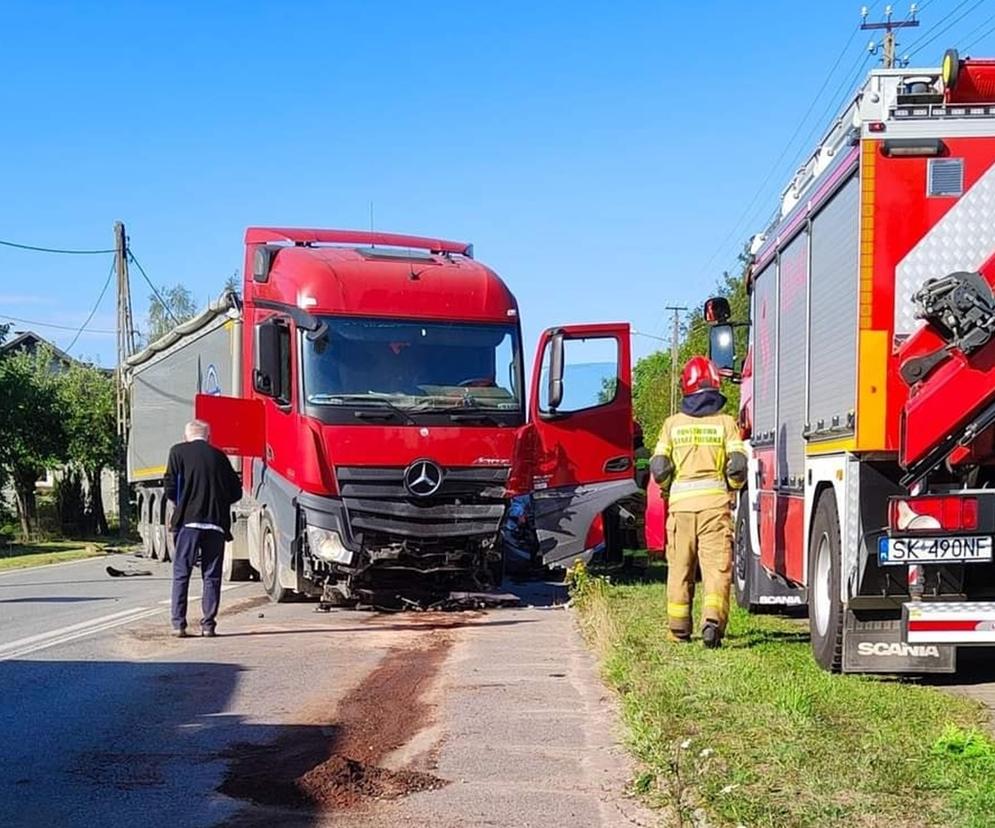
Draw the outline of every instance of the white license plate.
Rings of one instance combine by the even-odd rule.
[[[898,538],[882,538],[879,545],[879,563],[886,565],[895,565],[915,563],[971,561],[991,561],[993,556],[993,542],[991,536],[950,536],[951,537],[915,538],[908,537]]]

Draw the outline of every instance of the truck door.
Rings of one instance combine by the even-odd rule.
[[[265,428],[263,403],[258,400],[217,395],[197,394],[195,398],[195,415],[197,419],[207,422],[210,427],[209,443],[226,454],[245,457],[262,457],[265,444]]]
[[[533,375],[530,399],[529,428],[532,432],[531,484],[540,552],[545,564],[566,564],[585,555],[585,542],[594,519],[611,504],[637,491],[634,477],[630,334],[627,323],[565,326],[546,330],[540,339]]]

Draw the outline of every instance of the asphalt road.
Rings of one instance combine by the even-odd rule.
[[[526,593],[523,608],[481,612],[380,615],[343,610],[319,615],[309,603],[270,605],[257,584],[233,585],[224,592],[218,639],[174,639],[168,635],[169,566],[120,556],[0,574],[0,826],[169,825],[173,828],[223,825],[486,826],[656,824],[623,793],[632,769],[617,743],[616,712],[556,587],[539,586]],[[153,570],[150,577],[109,578],[107,566]]]

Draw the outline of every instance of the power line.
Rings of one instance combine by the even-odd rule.
[[[636,336],[640,336],[662,342],[670,342],[667,338],[655,335],[632,329],[630,329],[630,334]]]
[[[919,37],[914,40],[909,46],[910,49],[916,47],[925,39],[931,36],[937,29],[940,26],[954,14],[972,0],[962,0],[958,4],[951,9],[938,23],[930,27],[921,33]]]
[[[27,319],[22,318],[5,314],[0,314],[0,319],[3,319],[23,324],[60,330],[71,331],[77,331],[79,327]],[[90,329],[88,333],[95,334],[115,334],[116,330]]]
[[[813,141],[820,132],[828,132],[826,125],[827,118],[841,109],[843,103],[850,94],[855,84],[864,70],[871,57],[869,52],[862,52],[842,77],[841,81],[831,95],[828,104],[822,111],[801,143],[800,148],[793,160],[790,169],[797,169],[802,160],[810,150]],[[758,210],[763,210],[763,205],[758,205],[758,209],[752,212],[751,223],[756,224],[760,222],[762,214],[758,214]],[[734,272],[738,255],[728,270]],[[766,229],[766,224],[762,229]]]
[[[965,52],[973,47],[978,43],[995,31],[995,25],[985,31],[965,46],[963,48]],[[979,29],[995,20],[995,15],[993,15],[965,36],[966,37],[971,35]]]
[[[800,118],[794,131],[787,141],[753,196],[729,232],[719,245],[713,248],[713,252],[702,269],[703,274],[709,270],[715,259],[740,229],[740,227],[749,216],[760,198],[764,194],[771,180],[780,169],[783,162],[822,95],[828,86],[860,29],[860,25],[856,25],[833,63],[819,89],[812,99],[804,115]],[[816,130],[821,121],[824,117],[816,122]]]
[[[172,320],[175,325],[179,325],[180,321],[173,313],[165,299],[162,297],[129,247],[127,253],[130,262],[134,264],[153,293],[160,303],[163,309]]]
[[[112,261],[110,270],[104,284],[96,301],[87,318],[65,350],[68,354],[70,352],[89,323],[95,314],[106,293],[108,287],[116,271],[116,261]]]
[[[913,56],[935,41],[938,38],[966,17],[977,8],[983,4],[986,0],[975,0],[977,1],[958,17],[948,22],[947,25],[937,31],[937,26],[923,34],[924,38],[932,32],[936,33],[924,41],[922,38],[910,45],[909,57]],[[964,6],[969,0],[964,0],[948,14],[952,14]]]
[[[13,248],[36,252],[40,252],[56,254],[77,255],[93,255],[115,253],[115,249],[67,249],[30,245],[8,241],[0,240],[0,245]]]

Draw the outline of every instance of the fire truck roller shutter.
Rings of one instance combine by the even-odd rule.
[[[802,487],[804,475],[804,452],[806,352],[806,304],[808,284],[808,231],[804,228],[781,252],[779,259],[778,285],[779,289],[778,304],[779,330],[777,360],[778,371],[777,394],[777,479],[780,487],[794,489]]]
[[[811,354],[810,359],[808,421],[812,439],[840,437],[840,430],[833,431],[834,424],[845,431],[851,412],[855,411],[859,254],[859,185],[857,177],[853,175],[814,218],[811,231],[810,320]]]
[[[775,259],[756,276],[753,294],[754,343],[753,364],[754,412],[753,435],[752,439],[754,446],[771,445],[775,429],[775,389],[777,318],[777,272]]]

